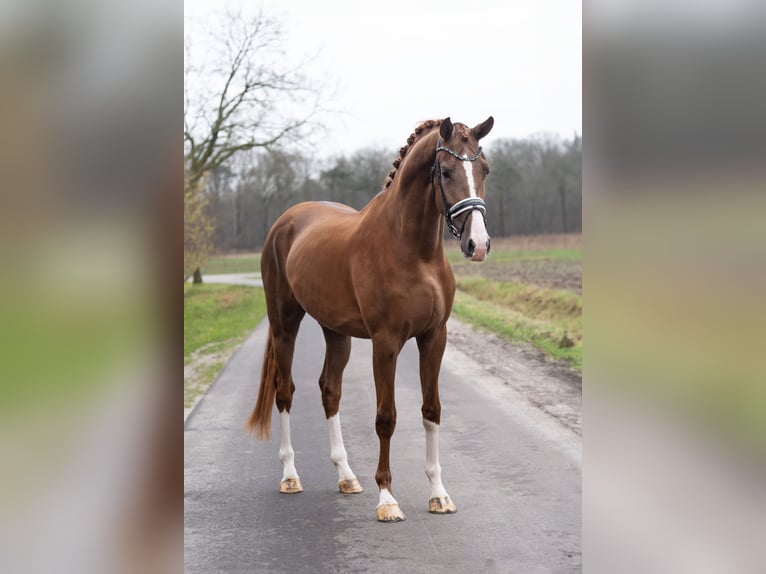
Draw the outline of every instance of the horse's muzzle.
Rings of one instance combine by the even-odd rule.
[[[485,259],[490,250],[490,238],[487,238],[486,243],[481,246],[477,245],[473,239],[469,239],[462,250],[465,257],[469,260],[479,262]]]

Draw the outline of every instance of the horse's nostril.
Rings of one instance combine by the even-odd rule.
[[[467,253],[470,257],[474,253],[476,245],[473,239],[469,239],[469,240],[467,244]]]
[[[489,254],[490,250],[490,244],[491,240],[489,238],[486,243],[486,253]]]

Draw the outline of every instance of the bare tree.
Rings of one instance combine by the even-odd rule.
[[[284,36],[279,23],[260,13],[250,19],[230,11],[221,16],[220,25],[214,25],[204,57],[198,56],[200,45],[195,46],[190,38],[186,37],[186,52],[184,94],[184,150],[186,175],[194,193],[203,193],[202,186],[196,185],[207,173],[225,164],[237,153],[258,148],[269,148],[285,140],[302,136],[315,124],[321,92],[301,72],[301,67],[289,67],[283,49]],[[197,268],[194,282],[202,279]]]
[[[488,217],[491,231],[499,236],[510,235],[581,231],[582,196],[581,189],[581,137],[577,134],[570,140],[547,134],[540,134],[526,138],[510,140],[506,139],[496,140],[487,150],[492,168],[492,175],[488,180],[487,193]]]
[[[184,282],[193,274],[198,273],[199,268],[205,261],[212,247],[212,228],[209,218],[205,212],[206,204],[206,195],[198,190],[205,183],[202,179],[192,182],[187,176],[184,180]],[[201,282],[201,278],[195,278],[195,282]]]

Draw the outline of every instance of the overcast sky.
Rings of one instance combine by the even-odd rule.
[[[376,144],[398,149],[421,120],[446,116],[473,126],[493,114],[496,124],[487,141],[501,137],[521,137],[540,132],[551,132],[567,137],[582,132],[581,95],[581,3],[576,0],[481,1],[465,0],[388,0],[373,2],[354,0],[267,0],[260,2],[240,2],[246,12],[256,12],[259,6],[282,23],[290,56],[298,60],[318,53],[309,72],[334,87],[334,98],[327,106],[343,112],[329,117],[330,132],[320,154],[350,153],[359,148]],[[222,2],[213,0],[185,0],[187,32],[205,24],[206,14],[221,9]]]

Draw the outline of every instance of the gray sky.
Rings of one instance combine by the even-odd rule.
[[[267,0],[259,2],[238,2],[246,13],[257,11],[259,6],[283,23],[289,56],[297,61],[319,52],[310,69],[311,75],[334,87],[334,96],[327,106],[344,113],[329,116],[327,140],[322,149],[328,154],[349,153],[367,145],[383,145],[394,149],[404,144],[411,131],[421,120],[450,116],[452,120],[474,125],[493,115],[496,125],[486,141],[502,137],[521,137],[540,132],[553,132],[567,137],[582,132],[581,95],[581,3],[575,0],[482,1],[458,0],[391,0],[372,2],[353,0]],[[211,0],[185,0],[187,31],[204,24],[206,14],[221,9],[222,2]]]

